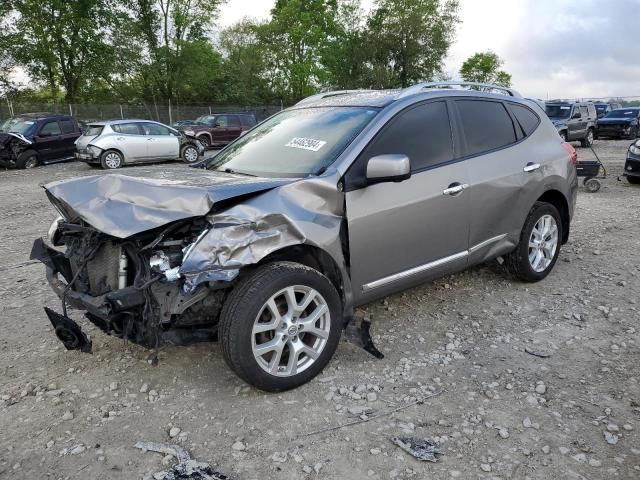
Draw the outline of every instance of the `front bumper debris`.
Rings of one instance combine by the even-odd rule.
[[[348,342],[363,349],[378,359],[384,358],[384,354],[379,351],[374,344],[370,333],[371,321],[370,317],[366,316],[357,311],[353,319],[346,324],[344,331],[345,337]]]
[[[45,312],[51,323],[58,338],[63,344],[67,350],[79,350],[86,353],[92,353],[92,340],[85,334],[77,323],[71,319],[48,308],[44,307]]]

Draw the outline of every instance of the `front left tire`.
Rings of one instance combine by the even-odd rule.
[[[16,168],[23,169],[31,169],[37,167],[40,163],[37,154],[33,151],[25,151],[19,155],[17,159],[15,164]]]
[[[276,392],[295,388],[311,380],[325,367],[337,348],[342,327],[342,302],[336,289],[327,277],[312,268],[293,262],[275,262],[260,267],[245,278],[231,291],[222,309],[219,324],[219,338],[226,363],[241,379],[262,390]]]

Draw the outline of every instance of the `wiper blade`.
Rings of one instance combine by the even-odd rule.
[[[258,175],[251,174],[246,172],[236,171],[230,168],[225,168],[223,171],[226,173],[235,174],[253,177],[255,177]]]

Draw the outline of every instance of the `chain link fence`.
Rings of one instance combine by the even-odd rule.
[[[244,106],[196,105],[177,105],[173,106],[168,103],[158,104],[140,104],[136,105],[126,104],[27,104],[7,102],[0,105],[0,122],[10,117],[26,113],[43,112],[74,115],[78,120],[86,122],[117,119],[148,119],[161,122],[169,125],[181,120],[194,120],[200,116],[215,113],[242,112],[254,112],[257,121],[261,121],[283,109],[283,105]]]

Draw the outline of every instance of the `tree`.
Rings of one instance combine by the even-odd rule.
[[[464,62],[460,70],[460,74],[464,81],[494,84],[506,87],[511,87],[511,75],[501,70],[503,62],[498,55],[490,51],[482,53],[476,53]]]
[[[368,37],[365,48],[370,52],[368,82],[372,88],[390,88],[405,87],[420,81],[431,80],[442,71],[444,59],[453,40],[458,19],[458,0],[377,0],[373,11],[367,22]]]
[[[277,0],[271,12],[272,18],[257,30],[258,39],[263,46],[266,62],[266,75],[275,94],[289,104],[313,93],[329,83],[329,73],[325,65],[325,60],[330,51],[328,47],[339,31],[336,21],[337,9],[337,0]]]
[[[266,73],[267,67],[265,57],[265,46],[259,41],[258,32],[263,25],[248,19],[244,19],[222,31],[220,37],[220,46],[224,61],[223,69],[225,85],[224,84],[225,99],[230,103],[241,105],[258,105],[271,102],[275,100],[274,96],[268,84]]]
[[[64,88],[66,102],[75,103],[89,78],[108,69],[111,51],[106,40],[114,21],[113,9],[108,0],[14,0],[11,5],[12,13],[17,18],[12,30],[3,36],[11,39],[11,55],[24,66],[33,79],[47,83],[53,98],[57,97],[60,86]]]

